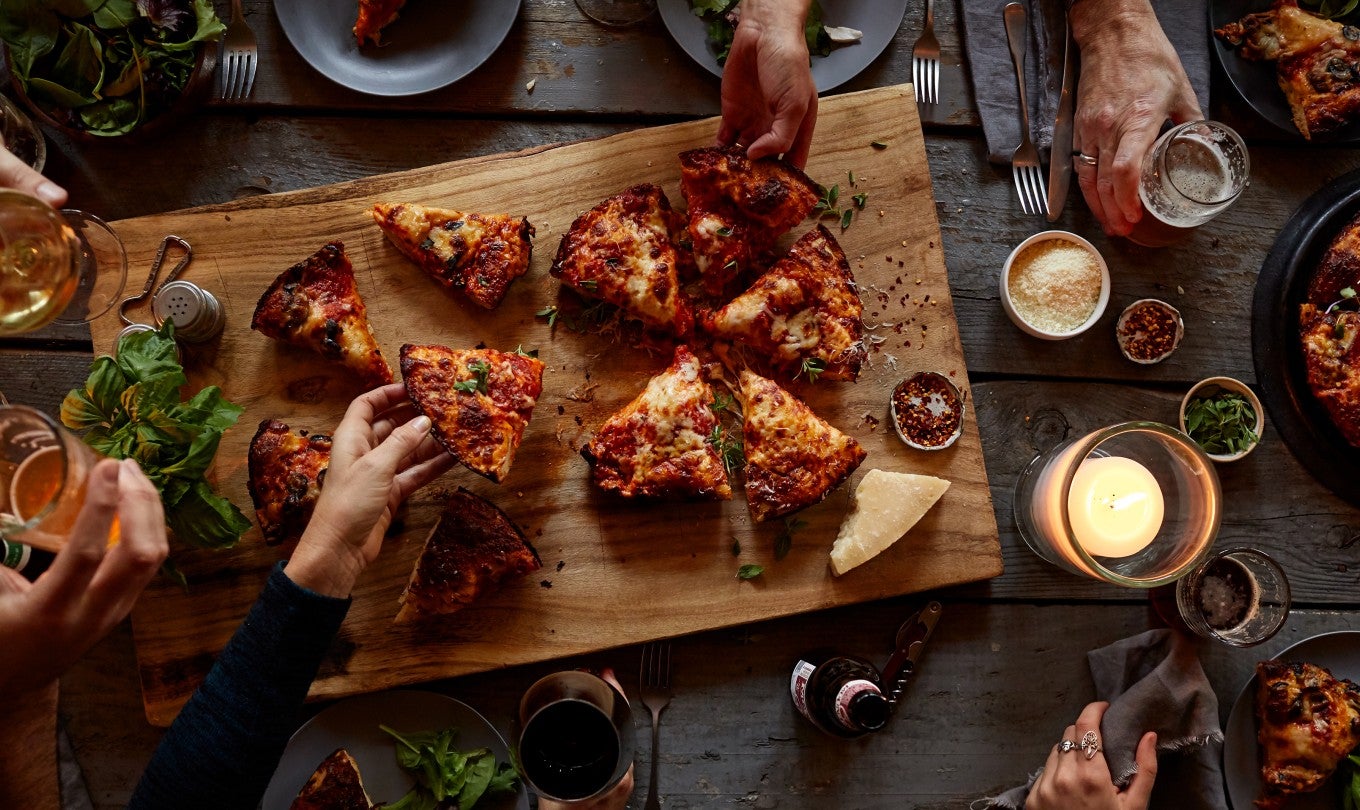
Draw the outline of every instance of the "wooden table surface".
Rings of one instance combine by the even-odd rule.
[[[989,166],[961,59],[957,3],[942,3],[936,17],[945,53],[940,108],[926,113],[928,154],[953,296],[968,364],[1005,562],[1005,574],[987,583],[938,592],[946,611],[902,712],[880,735],[850,743],[826,739],[797,717],[786,692],[795,655],[823,645],[883,661],[895,627],[921,600],[891,600],[682,638],[675,643],[675,697],[663,720],[660,783],[667,807],[967,807],[973,799],[1023,781],[1093,693],[1083,653],[1158,624],[1144,594],[1075,578],[1037,559],[1015,533],[1011,502],[1015,476],[1035,451],[1058,437],[1134,417],[1174,422],[1179,397],[1197,379],[1221,373],[1256,383],[1250,348],[1250,303],[1257,270],[1279,229],[1299,204],[1331,179],[1360,167],[1360,150],[1298,146],[1256,121],[1216,78],[1214,116],[1237,126],[1250,139],[1252,184],[1237,204],[1181,246],[1155,251],[1104,238],[1075,193],[1058,226],[1090,237],[1110,262],[1114,284],[1109,313],[1096,329],[1068,342],[1048,343],[1028,338],[1006,320],[997,297],[997,272],[1012,246],[1046,225],[1020,212],[1007,172]],[[347,91],[312,71],[287,44],[268,0],[246,0],[247,19],[260,41],[262,61],[255,96],[248,104],[215,101],[170,133],[138,143],[76,144],[52,135],[48,173],[71,191],[73,205],[116,219],[312,186],[467,157],[604,135],[642,126],[718,113],[718,83],[674,45],[656,16],[633,29],[609,30],[585,21],[571,0],[527,0],[506,44],[485,66],[454,86],[416,98],[390,101]],[[1350,627],[1357,616],[1360,514],[1309,477],[1268,425],[1262,446],[1243,462],[1220,468],[1226,510],[1218,544],[1248,544],[1266,550],[1285,566],[1293,586],[1295,610],[1279,636],[1254,651],[1202,645],[1201,656],[1225,714],[1256,660],[1315,633]],[[124,624],[63,679],[61,711],[98,809],[122,807],[160,734],[143,719],[130,633]],[[0,385],[10,399],[54,411],[65,391],[83,380],[90,351],[88,332],[49,330],[34,336],[0,340]],[[514,701],[535,678],[560,668],[612,664],[630,689],[636,684],[638,648],[621,648],[590,657],[511,669],[433,685],[472,704],[506,730]],[[1186,317],[1187,338],[1171,360],[1149,369],[1123,361],[1112,342],[1113,317],[1125,303],[1149,295],[1172,301]],[[893,46],[843,91],[910,81],[910,45],[919,31],[923,4],[912,3]],[[638,755],[640,807],[651,755],[644,736]],[[837,136],[822,128],[818,143]]]

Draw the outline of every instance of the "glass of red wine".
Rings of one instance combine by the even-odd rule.
[[[568,671],[546,676],[531,686],[521,700],[517,716],[516,757],[520,773],[526,784],[541,798],[569,804],[589,802],[609,792],[623,779],[633,761],[634,738],[631,712],[625,697],[600,677],[585,671]]]

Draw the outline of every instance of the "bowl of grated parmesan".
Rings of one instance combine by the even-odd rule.
[[[1053,230],[1035,234],[1016,247],[1005,262],[1000,279],[1000,296],[1005,312],[1018,328],[1030,335],[1047,340],[1067,339],[1086,331],[1100,319],[1108,304],[1111,282],[1107,264],[1095,247],[1081,236],[1065,231]]]

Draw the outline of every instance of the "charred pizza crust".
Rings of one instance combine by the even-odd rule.
[[[603,490],[627,497],[679,496],[730,499],[732,494],[722,457],[713,444],[714,430],[722,430],[711,406],[714,400],[712,389],[702,377],[701,363],[685,345],[677,346],[671,366],[650,380],[644,390],[632,402],[610,417],[581,452],[591,465],[593,482]]]
[[[360,47],[370,43],[375,46],[381,46],[381,30],[397,19],[399,12],[407,0],[358,0],[358,16],[352,31]]]
[[[1352,446],[1360,447],[1360,340],[1360,313],[1344,301],[1342,289],[1360,287],[1360,215],[1356,215],[1334,239],[1309,281],[1305,303],[1299,307],[1299,332],[1308,386],[1315,397],[1327,412],[1332,422]]]
[[[332,441],[330,436],[319,434],[308,435],[306,431],[293,432],[285,422],[267,418],[261,422],[248,450],[248,487],[265,542],[270,545],[297,541],[312,516],[329,463]]]
[[[1261,755],[1261,774],[1265,797],[1256,804],[1264,810],[1274,810],[1282,806],[1286,798],[1296,794],[1316,791],[1360,741],[1360,687],[1348,680],[1337,679],[1326,669],[1312,664],[1269,660],[1257,664],[1256,714]]]
[[[359,294],[352,265],[346,255],[343,243],[337,240],[327,244],[310,257],[284,271],[261,296],[252,319],[251,328],[273,339],[309,349],[354,371],[368,389],[391,383],[392,374],[372,334],[365,305]]]
[[[402,624],[425,617],[451,614],[467,606],[508,579],[538,570],[542,565],[538,554],[517,526],[496,505],[460,487],[448,500],[440,518],[428,537],[407,585],[400,598],[401,608],[395,620]]]
[[[291,804],[289,810],[370,810],[372,804],[364,788],[357,763],[345,749],[340,748],[323,760]]]
[[[409,397],[420,412],[432,419],[435,438],[464,465],[498,483],[507,476],[542,387],[543,362],[525,355],[486,349],[455,350],[445,346],[405,344],[401,349],[400,364]]]

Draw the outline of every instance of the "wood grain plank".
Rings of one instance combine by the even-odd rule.
[[[920,540],[840,580],[830,580],[824,555],[848,505],[848,487],[801,516],[809,523],[789,556],[754,586],[734,579],[737,562],[767,563],[778,526],[752,525],[743,503],[627,504],[609,500],[588,486],[584,463],[574,456],[592,428],[631,398],[667,360],[548,325],[533,315],[545,305],[568,303],[546,271],[556,241],[578,212],[632,183],[651,179],[678,196],[678,151],[708,142],[717,122],[701,121],[627,133],[597,141],[444,165],[114,224],[134,259],[146,262],[164,233],[174,231],[194,244],[199,257],[184,276],[214,289],[227,311],[228,328],[219,342],[185,350],[194,382],[218,384],[247,410],[240,427],[225,437],[215,469],[221,489],[245,504],[245,449],[256,421],[280,417],[296,427],[330,428],[355,392],[340,373],[295,350],[275,347],[247,328],[253,303],[275,275],[331,238],[346,240],[380,341],[391,358],[402,341],[540,348],[548,365],[538,416],[527,431],[512,478],[500,490],[465,473],[446,478],[493,497],[532,537],[548,565],[543,576],[521,582],[439,630],[390,626],[395,600],[439,505],[430,492],[412,501],[403,532],[361,580],[345,631],[312,694],[330,696],[597,649],[607,643],[599,628],[613,627],[613,643],[637,641],[995,576],[1000,570],[980,443],[970,420],[960,443],[946,453],[909,455],[884,425],[888,393],[910,368],[938,368],[967,386],[935,222],[918,121],[908,114],[909,86],[831,99],[822,116],[846,135],[839,148],[819,153],[809,170],[830,185],[855,170],[858,186],[884,213],[866,212],[841,236],[866,299],[865,323],[882,337],[857,385],[802,387],[800,395],[866,446],[870,467],[938,473],[954,482]],[[189,594],[156,584],[133,617],[150,717],[166,723],[240,620],[278,552],[260,547],[252,531],[240,549],[227,554],[186,552],[177,560],[193,584]],[[539,247],[531,270],[493,314],[437,289],[382,238],[366,212],[373,200],[394,198],[452,204],[465,210],[498,210],[510,203],[537,226]],[[95,345],[103,350],[113,338],[113,324],[96,324]],[[463,647],[455,661],[440,651],[455,638]],[[746,551],[738,561],[728,551],[734,537]],[[875,138],[890,142],[886,151],[870,147]],[[592,399],[575,393],[597,383]],[[633,605],[623,621],[617,606]]]

